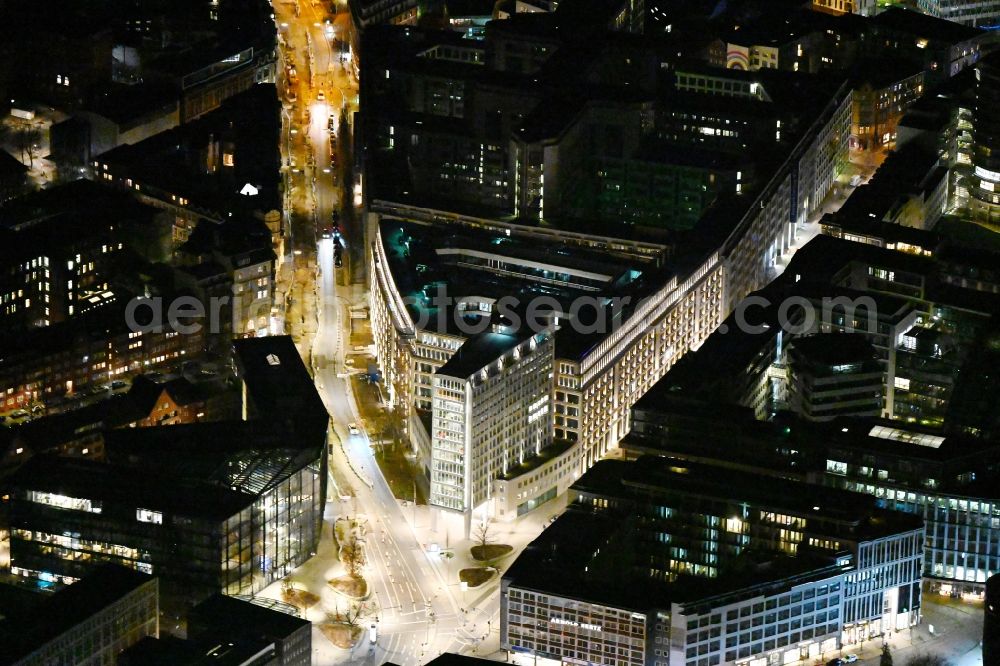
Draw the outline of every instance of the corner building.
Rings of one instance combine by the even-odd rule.
[[[924,530],[921,519],[878,509],[874,501],[854,494],[778,479],[769,480],[764,490],[757,475],[663,458],[642,458],[638,462],[600,461],[573,486],[571,508],[525,550],[504,575],[501,590],[501,645],[507,649],[537,657],[541,663],[645,664],[651,666],[698,666],[772,664],[827,658],[861,630],[877,635],[920,622],[920,571]]]
[[[551,376],[553,343],[550,331],[520,333],[498,322],[490,324],[490,329],[470,338],[437,372],[434,378],[434,399],[432,417],[431,505],[465,513],[467,534],[470,528],[471,511],[489,499],[494,478],[539,453],[552,442]]]

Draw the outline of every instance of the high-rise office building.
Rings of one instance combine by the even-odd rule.
[[[434,378],[432,421],[431,505],[464,513],[467,533],[471,526],[471,511],[488,500],[494,478],[540,453],[552,442],[553,430],[551,379],[553,368],[553,340],[550,332],[516,331],[504,322],[494,321],[489,330],[469,338],[437,372]]]

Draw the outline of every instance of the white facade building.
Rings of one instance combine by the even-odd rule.
[[[552,416],[551,393],[553,344],[551,333],[546,331],[524,335],[495,323],[490,330],[471,337],[438,371],[434,378],[431,441],[431,505],[465,514],[466,533],[470,532],[472,511],[486,503],[490,496],[494,479],[542,452],[552,441]]]

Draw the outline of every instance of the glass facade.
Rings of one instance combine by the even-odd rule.
[[[828,482],[846,489],[875,496],[888,508],[922,516],[927,527],[923,552],[923,575],[936,580],[934,586],[939,590],[942,583],[957,591],[980,591],[988,577],[1000,571],[1000,501],[930,492],[920,489],[893,487],[872,478],[862,480],[839,478],[841,474],[850,474],[854,469],[842,461],[828,461],[836,463],[835,468],[844,472],[827,474]]]
[[[316,549],[322,517],[324,493],[320,458],[271,479],[266,489],[256,495],[246,492],[246,506],[225,519],[210,516],[217,507],[206,507],[206,515],[172,511],[166,498],[163,506],[153,506],[147,497],[142,508],[133,503],[74,496],[71,501],[37,501],[58,496],[26,487],[16,488],[11,497],[11,570],[14,574],[55,583],[71,583],[99,563],[111,562],[162,578],[167,589],[198,595],[221,591],[227,594],[254,594],[307,560]],[[175,491],[182,494],[186,489],[180,485]],[[95,488],[95,495],[102,495],[101,488]]]
[[[291,475],[277,486],[261,495],[252,506],[226,521],[224,538],[220,541],[221,549],[222,591],[228,594],[255,594],[271,583],[283,577],[310,557],[318,543],[322,512],[322,478],[318,464],[308,466]]]

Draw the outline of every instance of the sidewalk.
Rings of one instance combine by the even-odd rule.
[[[923,598],[923,620],[920,625],[890,635],[888,643],[895,664],[906,664],[908,660],[919,655],[936,655],[945,658],[950,666],[982,666],[980,643],[982,632],[982,604],[958,601],[936,595],[927,594]],[[882,651],[882,640],[866,640],[863,645],[845,645],[839,654],[857,654],[860,659],[859,663],[871,666],[879,665]]]

